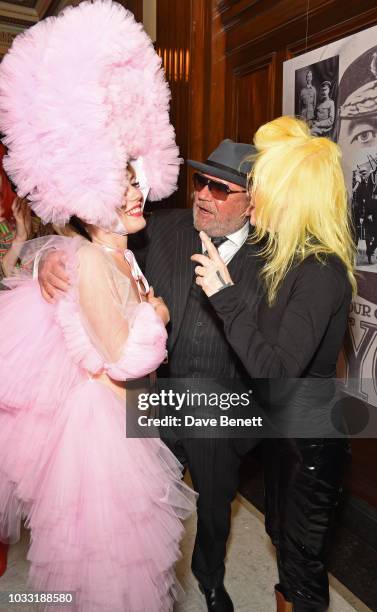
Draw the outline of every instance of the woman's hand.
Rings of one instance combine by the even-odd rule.
[[[201,287],[208,297],[210,297],[219,291],[234,284],[232,280],[227,267],[222,260],[217,250],[205,232],[201,231],[199,235],[202,241],[207,254],[196,254],[191,256],[191,260],[201,264],[195,267],[196,283]]]
[[[12,204],[12,211],[16,224],[16,235],[15,240],[18,242],[23,242],[31,237],[31,210],[27,203],[27,200],[16,197]]]
[[[3,257],[1,264],[5,276],[8,276],[12,274],[19,258],[24,242],[31,236],[31,212],[26,202],[26,200],[16,197],[13,202],[11,207],[16,224],[16,231],[15,236],[10,247]]]
[[[169,310],[164,301],[161,297],[156,297],[154,294],[154,290],[151,286],[149,292],[147,295],[147,299],[148,303],[152,305],[156,312],[162,320],[165,326],[169,323],[170,319],[170,315]]]

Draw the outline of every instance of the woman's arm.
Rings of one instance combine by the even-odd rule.
[[[335,262],[329,259],[326,265],[312,259],[303,261],[295,270],[296,277],[289,294],[281,319],[275,343],[271,344],[258,326],[258,315],[260,303],[256,298],[251,305],[245,302],[238,286],[233,284],[227,267],[222,260],[216,248],[211,242],[203,230],[199,233],[208,255],[195,254],[190,258],[200,264],[195,269],[197,283],[209,298],[219,317],[223,320],[226,337],[252,378],[300,377],[316,353],[332,315],[340,306],[344,299],[350,299],[351,292],[344,268],[335,269]],[[277,300],[281,299],[285,281],[279,290]]]
[[[16,223],[16,234],[11,246],[2,258],[1,265],[4,276],[8,276],[12,273],[17,262],[24,243],[30,236],[31,226],[31,215],[30,210],[25,200],[22,200],[16,197],[12,205],[12,210]]]
[[[106,365],[105,370],[112,379],[121,380],[143,376],[156,369],[165,358],[167,333],[159,316],[152,305],[145,303],[138,304],[131,299],[131,284],[129,279],[118,274],[114,277],[112,265],[98,248],[89,244],[79,250],[79,302],[82,321],[93,346],[102,355]]]
[[[22,247],[24,243],[24,240],[20,240],[16,237],[13,241],[11,246],[8,250],[4,255],[1,261],[1,265],[4,277],[10,276],[12,273],[17,263]]]
[[[70,282],[65,267],[65,260],[63,251],[52,249],[45,253],[38,266],[38,280],[42,296],[47,302],[52,303],[64,292],[68,291]],[[131,234],[128,242],[129,248],[135,253],[138,263],[143,271],[145,268],[145,264],[148,248],[148,243],[152,232],[154,215],[152,213],[148,219],[147,228],[143,231],[135,235]]]
[[[218,316],[222,319],[226,336],[230,344],[241,360],[251,377],[256,378],[271,378],[300,377],[310,363],[318,348],[332,316],[350,294],[347,278],[328,265],[322,265],[314,261],[312,266],[302,265],[280,322],[276,340],[272,345],[259,327],[257,314],[260,306],[258,301],[250,305],[241,300],[239,287],[234,285],[213,295],[209,299]]]

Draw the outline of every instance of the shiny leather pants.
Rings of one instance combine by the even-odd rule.
[[[332,521],[339,497],[344,469],[349,457],[349,446],[345,439],[277,439],[264,442],[266,505],[266,529],[276,548],[280,587],[287,600],[292,602],[294,612],[323,612],[329,608],[329,587],[325,560]]]

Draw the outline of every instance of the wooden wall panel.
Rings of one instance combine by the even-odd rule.
[[[269,119],[274,114],[274,98],[275,90],[274,86],[275,78],[275,53],[246,64],[240,65],[233,69],[230,79],[231,85],[229,93],[229,112],[227,116],[228,123],[225,127],[226,132],[235,140],[241,142],[251,142],[253,135],[258,127]]]
[[[203,159],[207,157],[209,153],[215,149],[224,136],[225,112],[226,80],[225,76],[226,66],[225,43],[225,33],[220,14],[217,7],[219,0],[212,0],[211,8],[209,17],[210,21],[209,25],[209,29],[206,35],[210,40],[210,47],[207,53],[207,68],[204,77],[204,82],[207,84],[206,103],[204,110],[207,128],[202,134],[203,140]]]
[[[137,22],[142,22],[143,18],[143,4],[142,0],[124,0],[120,2],[122,4],[133,13],[135,18]]]
[[[169,0],[157,0],[157,29],[156,48],[161,57],[172,95],[170,114],[171,119],[176,131],[176,138],[182,158],[186,158],[188,153],[188,145],[190,134],[187,128],[190,106],[190,84],[194,87],[193,79],[190,79],[191,61],[191,0],[183,2],[173,2]],[[185,206],[186,188],[187,175],[185,166],[182,166],[179,179],[179,191],[170,198],[166,205],[173,207]]]
[[[282,65],[285,60],[311,49],[318,47],[377,23],[377,6],[375,0],[360,0],[356,3],[333,0],[310,0],[308,16],[306,12],[307,0],[221,0],[217,5],[222,20],[225,39],[226,77],[226,86],[227,94],[224,112],[225,120],[225,132],[229,130],[233,124],[230,116],[234,111],[232,107],[233,88],[238,86],[233,81],[233,73],[251,61],[262,62],[265,57],[274,56],[274,74],[269,84],[270,90],[268,96],[274,100],[272,105],[261,96],[255,102],[263,107],[267,102],[269,114],[264,108],[254,110],[255,114],[263,115],[265,121],[281,114],[282,102]],[[244,121],[242,116],[238,121]]]

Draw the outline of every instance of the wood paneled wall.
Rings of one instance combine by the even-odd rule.
[[[143,1],[141,0],[121,0],[120,4],[122,4],[134,14],[136,21],[141,22],[142,22],[143,18]]]
[[[253,134],[260,124],[282,114],[282,65],[285,60],[309,50],[323,45],[377,23],[377,5],[375,0],[359,0],[355,2],[347,2],[335,0],[239,0],[222,0],[217,5],[220,12],[225,32],[225,46],[226,64],[225,133],[232,137],[250,141]]]
[[[192,9],[190,0],[182,2],[173,2],[169,0],[157,0],[157,27],[156,50],[161,56],[171,91],[172,98],[171,107],[171,120],[176,130],[176,136],[181,156],[186,159],[189,153],[189,139],[192,133],[188,128],[188,112],[190,101],[190,84],[192,53],[191,49]],[[186,166],[182,166],[179,178],[179,191],[169,199],[169,205],[175,207],[186,206],[181,200],[182,194],[186,193]],[[191,87],[195,87],[192,80]],[[198,126],[201,127],[199,119]],[[202,35],[198,38],[203,39]]]
[[[255,131],[261,124],[281,114],[282,102],[282,64],[286,59],[333,41],[377,23],[377,0],[359,0],[352,2],[341,0],[303,0],[179,0],[157,0],[157,47],[162,56],[172,91],[171,116],[177,132],[177,140],[184,158],[204,159],[224,137],[250,142]],[[176,206],[189,206],[189,181],[185,168],[181,174],[179,192],[170,203]],[[177,73],[176,66],[181,66],[179,53],[184,50],[184,67]]]

